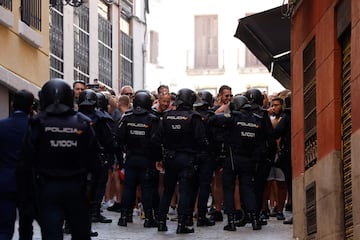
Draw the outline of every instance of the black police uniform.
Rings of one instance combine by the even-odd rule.
[[[156,172],[154,178],[155,178],[154,181],[156,183],[156,187],[154,187],[153,198],[152,198],[154,214],[155,214],[155,218],[158,219],[158,210],[160,202],[159,185],[160,177],[164,177],[159,174],[163,175],[163,173],[160,173],[160,171],[156,169]],[[170,110],[166,110],[162,112],[160,112],[153,106],[151,109],[151,113],[152,113],[157,116],[160,120],[161,121],[165,112],[169,111]],[[163,152],[163,147],[160,141],[159,142]],[[159,161],[159,160],[160,159],[156,160]],[[161,157],[162,159],[162,156]]]
[[[113,220],[106,218],[100,213],[101,203],[105,193],[107,179],[109,166],[111,166],[111,160],[113,160],[113,155],[115,151],[115,140],[113,134],[113,130],[111,126],[113,121],[110,115],[98,110],[87,108],[83,109],[82,103],[80,101],[79,106],[79,112],[83,113],[91,119],[93,123],[94,132],[96,136],[96,148],[99,152],[95,155],[98,157],[97,163],[97,167],[94,173],[93,184],[93,188],[91,192],[91,209],[90,213],[92,222],[111,223]]]
[[[202,121],[200,114],[192,110],[192,102],[190,107],[179,105],[176,110],[170,110],[164,114],[162,124],[162,140],[166,155],[164,156],[165,164],[164,187],[164,192],[160,201],[159,212],[159,231],[166,231],[166,215],[168,211],[173,193],[177,182],[179,182],[179,193],[178,218],[178,226],[177,233],[187,233],[195,231],[185,227],[185,217],[189,214],[189,210],[193,207],[192,202],[192,198],[188,193],[193,190],[194,171],[194,164],[197,151],[207,146],[205,127]]]
[[[224,226],[224,230],[235,231],[235,208],[234,195],[236,178],[238,175],[241,199],[249,213],[251,213],[252,222],[254,231],[261,228],[261,226],[258,220],[256,199],[253,180],[254,176],[255,163],[253,156],[257,149],[256,149],[259,142],[258,138],[262,129],[258,118],[250,112],[243,109],[242,111],[232,111],[231,115],[227,114],[219,114],[210,119],[210,126],[216,129],[221,129],[223,133],[223,139],[226,151],[226,154],[223,158],[223,180],[224,202],[224,211],[228,216],[228,225]]]
[[[276,151],[276,142],[273,133],[273,128],[267,111],[257,104],[253,103],[250,110],[259,120],[262,127],[263,131],[260,132],[258,145],[257,150],[254,155],[254,158],[256,162],[255,183],[255,189],[257,202],[258,206],[257,208],[260,212],[262,205],[263,193],[269,172],[274,160]]]
[[[158,181],[157,172],[155,168],[155,162],[161,158],[161,151],[160,144],[154,142],[153,140],[155,135],[159,128],[159,118],[145,109],[141,108],[137,109],[135,105],[133,112],[125,114],[120,122],[116,132],[117,141],[126,154],[125,165],[124,164],[125,171],[124,188],[121,205],[122,205],[121,216],[117,225],[123,226],[127,226],[127,215],[132,213],[135,201],[137,184],[140,184],[141,190],[141,201],[143,205],[145,213],[145,218],[144,227],[156,227],[157,225],[153,216],[153,194],[158,185],[156,181]]]
[[[94,149],[94,136],[91,130],[91,120],[83,114],[75,112],[72,108],[72,97],[66,107],[61,101],[62,90],[71,92],[70,86],[63,89],[63,80],[56,79],[48,82],[50,84],[45,84],[40,93],[40,102],[43,111],[30,120],[29,124],[29,128],[25,137],[24,144],[19,156],[18,170],[23,174],[18,178],[20,190],[18,191],[25,192],[29,189],[21,189],[21,186],[26,186],[25,183],[34,181],[34,185],[36,198],[34,200],[38,209],[39,222],[41,229],[42,239],[46,240],[63,239],[63,232],[62,228],[65,217],[68,221],[72,235],[72,239],[90,239],[89,233],[90,225],[88,214],[88,207],[86,195],[86,180],[89,172],[92,172],[95,166]],[[51,92],[55,96],[49,96],[55,103],[50,105],[42,103],[47,101],[46,92]],[[60,98],[60,102],[55,100]]]
[[[215,168],[215,146],[214,141],[210,141],[213,139],[212,133],[209,126],[209,119],[216,114],[212,110],[208,109],[208,104],[195,109],[197,110],[202,117],[202,119],[205,125],[207,140],[208,138],[209,143],[208,147],[204,150],[197,153],[196,160],[197,169],[196,174],[196,179],[195,184],[197,185],[195,189],[194,196],[194,203],[198,195],[197,205],[198,213],[197,226],[211,226],[215,225],[215,221],[206,218],[207,209],[207,205],[209,197],[211,190],[211,183],[213,175]]]

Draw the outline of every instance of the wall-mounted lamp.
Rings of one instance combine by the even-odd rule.
[[[296,0],[283,0],[282,9],[282,13],[283,17],[287,18],[291,18],[293,14],[294,10],[295,7],[298,1]]]
[[[82,0],[50,0],[50,6],[55,7],[53,6],[62,5],[69,5],[73,7],[78,7],[82,5],[84,1]]]
[[[53,7],[57,5],[69,5],[73,7],[78,7],[82,5],[84,3],[89,1],[87,0],[50,0],[50,6]],[[113,0],[102,0],[106,3],[109,4],[113,3]]]

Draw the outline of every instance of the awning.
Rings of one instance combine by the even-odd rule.
[[[252,15],[239,19],[239,23],[236,32],[234,36],[242,41],[247,47],[267,68],[271,72],[273,77],[279,81],[284,87],[290,89],[291,85],[290,47],[290,19],[282,15],[283,5],[282,6]]]

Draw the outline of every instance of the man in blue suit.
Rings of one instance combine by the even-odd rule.
[[[7,118],[0,120],[0,197],[0,240],[7,240],[12,239],[16,217],[16,177],[15,173],[16,167],[16,161],[18,152],[21,147],[24,136],[27,128],[29,115],[32,110],[34,95],[26,90],[20,90],[15,93],[12,103],[12,105],[14,112]]]

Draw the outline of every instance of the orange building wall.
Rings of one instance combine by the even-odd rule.
[[[335,7],[338,0],[314,1],[304,0],[296,12],[292,20],[291,38],[292,58],[292,64],[293,120],[292,128],[293,140],[293,176],[296,177],[304,172],[304,137],[303,88],[303,51],[311,39],[315,36],[316,56],[317,120],[318,162],[327,154],[332,151],[340,149],[340,48],[336,35],[336,24]]]
[[[352,132],[357,131],[360,127],[360,110],[357,104],[360,104],[360,45],[360,0],[352,0],[352,23],[351,52],[352,56],[351,61],[351,81],[351,100],[354,107],[352,107]]]

